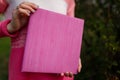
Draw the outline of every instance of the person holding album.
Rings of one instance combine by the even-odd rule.
[[[1,21],[0,24],[0,38],[3,37],[10,37],[11,39],[11,52],[9,62],[9,80],[73,80],[74,78],[73,73],[71,72],[67,72],[59,74],[42,73],[26,72],[21,72],[23,58],[24,52],[25,41],[26,37],[27,29],[27,24],[29,20],[30,15],[35,12],[38,8],[40,8],[48,10],[62,14],[67,15],[73,17],[74,17],[75,3],[75,1],[73,0],[39,0],[0,0],[0,13],[4,13],[5,15],[5,20]],[[79,59],[78,73],[79,72],[81,71],[81,59]]]

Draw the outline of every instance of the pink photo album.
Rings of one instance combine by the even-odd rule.
[[[61,14],[46,10],[42,9],[38,9],[35,13],[31,15],[28,26],[28,29],[26,41],[24,55],[23,59],[22,72],[30,72],[49,73],[56,73],[69,72],[73,72],[75,75],[77,72],[78,64],[81,50],[82,38],[84,25],[84,21],[83,19],[75,18]]]

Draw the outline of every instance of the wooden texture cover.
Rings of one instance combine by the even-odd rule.
[[[57,13],[46,10],[40,9],[38,9],[30,18],[29,24],[28,27],[28,31],[25,48],[24,57],[23,61],[22,72],[32,72],[51,73],[55,73],[70,72],[77,73],[78,64],[80,53],[82,41],[82,37],[83,31],[84,20],[76,18],[71,17]]]

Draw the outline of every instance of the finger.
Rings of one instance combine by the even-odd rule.
[[[78,72],[82,71],[81,70],[80,65],[78,68]]]
[[[61,76],[64,76],[64,73],[61,73]]]
[[[39,6],[35,4],[30,2],[24,2],[22,3],[21,4],[21,5],[24,4],[32,7],[33,9],[37,9],[38,7]]]
[[[79,62],[78,69],[77,71],[80,72],[80,64]]]
[[[71,71],[69,74],[69,77],[73,78],[71,77],[73,77],[73,73]]]
[[[30,6],[25,4],[21,4],[21,6],[19,8],[25,9],[30,11],[31,12],[35,12],[35,9]]]
[[[18,12],[15,8],[12,13],[12,18],[11,23],[15,30],[16,26],[15,26],[17,23],[17,26],[20,26],[18,16],[14,14],[18,14]],[[15,23],[14,24],[14,22],[15,22]]]
[[[18,11],[20,14],[24,14],[25,15],[30,16],[30,11],[20,8],[19,7]]]
[[[80,58],[79,60],[78,71],[79,73],[81,71],[81,67],[82,67]]]
[[[66,77],[69,77],[69,72],[65,72],[67,73],[64,73]]]

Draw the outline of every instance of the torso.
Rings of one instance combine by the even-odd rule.
[[[26,1],[31,2],[32,2],[38,5],[39,7],[40,8],[48,10],[59,13],[64,14],[66,15],[67,11],[67,6],[68,8],[66,1],[64,0],[9,0],[10,5],[9,6],[6,12],[5,13],[6,19],[10,18],[8,19],[10,19],[12,14],[13,9],[17,8],[15,7],[17,6],[22,2]]]

